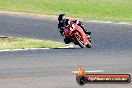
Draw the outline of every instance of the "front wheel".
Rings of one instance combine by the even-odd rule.
[[[74,39],[76,42],[77,44],[78,42],[78,44],[81,48],[85,48],[85,45],[84,45],[82,40],[80,39],[79,39],[75,34]]]
[[[92,43],[90,42],[85,46],[88,48],[92,48]]]

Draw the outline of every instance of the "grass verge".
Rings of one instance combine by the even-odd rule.
[[[60,13],[65,13],[69,16],[71,17],[82,18],[90,20],[99,20],[110,21],[121,22],[119,21],[128,22],[132,22],[132,0],[0,0],[0,10],[8,10],[12,11],[25,12],[38,13],[47,14],[58,15]]]
[[[32,39],[22,38],[0,38],[0,50],[8,49],[12,49],[10,50],[14,49],[18,49],[33,48],[54,48],[63,47],[66,45],[64,43],[58,42],[49,41],[43,40]]]

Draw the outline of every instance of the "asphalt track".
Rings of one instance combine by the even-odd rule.
[[[132,75],[132,25],[122,24],[104,23],[88,22],[84,22],[84,24],[88,30],[92,32],[92,36],[93,48],[89,49],[48,49],[42,50],[38,49],[38,50],[16,51],[12,51],[0,52],[0,88],[80,88],[80,86],[76,83],[75,76],[70,72],[76,69],[78,65],[82,65],[87,70],[104,70],[103,74],[104,73],[127,73]],[[57,29],[57,21],[54,17],[51,21],[51,18],[45,17],[26,16],[18,15],[0,14],[0,36],[19,37],[24,37],[40,39],[44,39],[58,41],[63,41],[63,37],[61,37]],[[85,85],[82,87],[87,88],[132,88],[132,83],[128,84],[91,84]]]

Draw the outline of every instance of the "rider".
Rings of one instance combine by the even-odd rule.
[[[88,32],[84,27],[81,21],[76,20],[72,20],[66,19],[66,18],[65,14],[60,14],[58,18],[59,24],[58,23],[58,28],[62,36],[64,36],[64,28],[67,24],[68,26],[68,23],[72,22],[77,24],[79,26],[84,30],[84,32],[88,37],[90,40],[90,36],[91,32]],[[64,40],[65,44],[69,44],[71,42],[68,37],[65,36]]]

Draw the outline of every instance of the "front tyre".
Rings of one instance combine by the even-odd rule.
[[[92,43],[90,42],[85,46],[88,48],[92,48]]]
[[[82,40],[80,39],[79,39],[75,34],[74,39],[76,42],[77,44],[78,42],[78,44],[81,48],[85,48],[85,45],[84,45]]]

